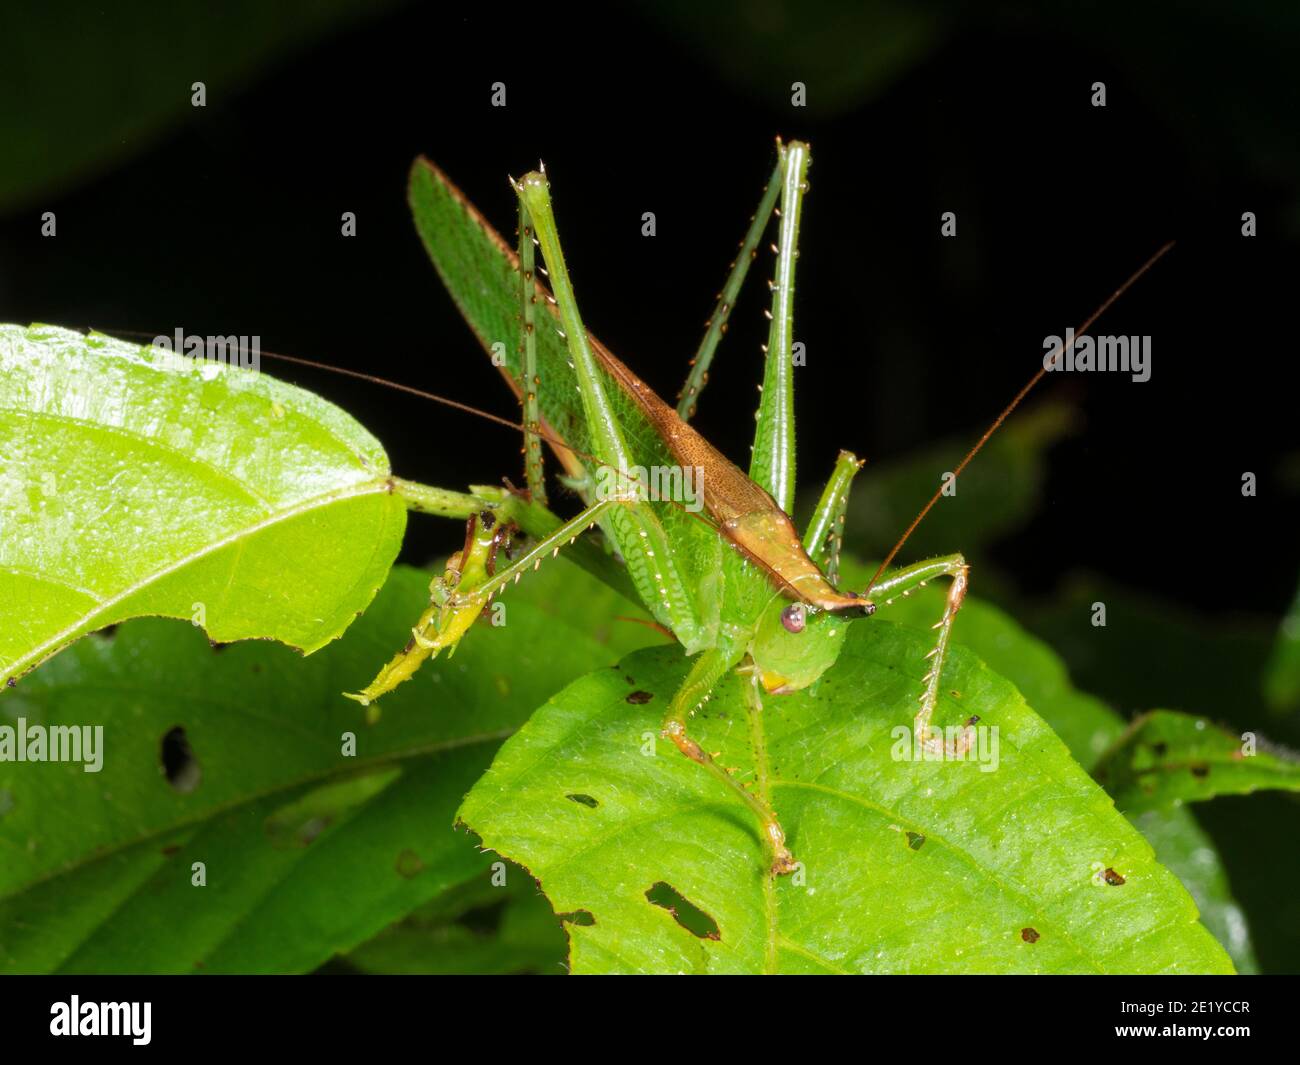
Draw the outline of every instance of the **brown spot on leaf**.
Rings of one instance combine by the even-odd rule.
[[[651,701],[654,697],[653,693],[647,692],[642,690],[638,690],[630,693],[626,698],[626,702],[635,705],[642,705]]]
[[[1111,886],[1120,886],[1126,884],[1126,878],[1109,867],[1105,869],[1103,876],[1105,883]]]
[[[1210,772],[1210,765],[1201,763],[1190,766],[1190,770],[1193,776],[1202,779],[1206,778]]]
[[[1031,927],[1026,927],[1021,930],[1020,934],[1023,941],[1031,944],[1037,942],[1040,937],[1040,933],[1035,929]]]

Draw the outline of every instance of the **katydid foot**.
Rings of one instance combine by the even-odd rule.
[[[942,616],[933,628],[939,630],[936,646],[925,656],[931,663],[930,669],[923,679],[923,689],[919,697],[921,705],[914,722],[914,729],[923,750],[936,755],[945,755],[949,758],[961,758],[972,748],[975,738],[973,722],[968,722],[955,737],[945,738],[943,730],[933,730],[930,724],[941,690],[941,680],[953,624],[967,592],[970,566],[960,553],[937,558],[908,567],[873,585],[871,590],[878,605],[888,607],[897,596],[907,596],[936,577],[947,576],[951,581]]]
[[[684,756],[703,767],[733,790],[759,819],[761,833],[771,875],[785,875],[793,872],[798,864],[787,846],[785,834],[773,809],[762,797],[752,794],[724,767],[687,734],[687,719],[707,698],[715,686],[742,658],[744,653],[723,645],[705,650],[695,660],[691,670],[670,703],[662,725],[661,735],[672,742]]]

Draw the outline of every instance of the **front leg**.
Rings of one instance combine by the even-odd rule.
[[[966,723],[956,737],[946,741],[941,731],[931,732],[930,723],[941,689],[941,674],[946,657],[953,623],[967,591],[969,567],[962,554],[956,553],[906,567],[875,583],[870,590],[877,608],[889,606],[897,597],[906,596],[935,578],[946,576],[952,579],[942,617],[933,627],[940,631],[936,646],[925,657],[932,662],[930,670],[923,679],[924,688],[919,698],[921,705],[915,719],[915,728],[923,749],[935,754],[946,754],[949,758],[963,757],[971,748],[975,738],[973,720]]]
[[[662,736],[672,741],[683,755],[702,766],[739,796],[758,818],[771,873],[777,875],[792,873],[796,866],[793,856],[786,845],[784,832],[774,811],[762,796],[752,794],[692,738],[687,733],[687,720],[710,696],[717,683],[743,659],[744,652],[725,644],[702,651],[695,659],[690,671],[671,701],[662,724]],[[758,710],[747,701],[747,712],[752,715]],[[755,751],[756,759],[762,757],[761,752]]]

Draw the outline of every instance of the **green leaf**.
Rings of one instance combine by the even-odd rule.
[[[346,963],[365,972],[391,974],[507,974],[530,973],[557,975],[564,973],[568,940],[549,904],[524,871],[511,867],[505,887],[494,887],[484,877],[441,897],[348,954]]]
[[[167,359],[156,349],[50,327],[0,326],[0,616],[0,681],[15,678],[86,633],[136,616],[158,615],[198,621],[216,642],[269,637],[310,653],[338,636],[371,601],[401,545],[405,507],[390,491],[388,459],[378,442],[346,413],[312,394],[253,372],[209,361]]]
[[[1258,968],[1245,914],[1233,895],[1223,862],[1213,841],[1200,826],[1190,809],[1148,810],[1129,818],[1153,846],[1157,860],[1176,875],[1195,900],[1203,923],[1230,955],[1238,972],[1242,974],[1255,974]]]
[[[998,765],[895,759],[892,730],[911,722],[930,637],[878,619],[854,625],[839,661],[815,690],[767,700],[761,714],[773,800],[804,871],[772,882],[752,817],[719,783],[656,738],[661,710],[684,675],[686,663],[675,650],[647,650],[578,681],[548,703],[510,740],[465,801],[458,815],[494,850],[527,866],[558,911],[590,915],[570,928],[574,972],[1228,972],[1230,960],[1201,925],[1190,897],[1013,687],[960,647],[953,650],[936,724],[958,723],[973,712],[998,730]],[[756,770],[739,676],[731,675],[693,722],[697,740],[748,779]],[[683,902],[671,908],[646,896],[667,889]],[[678,921],[688,905],[698,912],[694,932]],[[701,934],[700,920],[716,925],[716,939]],[[574,793],[594,798],[595,807],[569,799]]]
[[[954,640],[978,654],[985,663],[1013,682],[1034,710],[1050,725],[1083,767],[1090,771],[1125,731],[1124,719],[1104,703],[1074,687],[1061,660],[1048,646],[1027,632],[1001,610],[979,599],[968,598],[954,625]],[[1205,925],[1225,948],[1240,972],[1254,972],[1257,967],[1245,917],[1231,892],[1224,867],[1213,841],[1201,830],[1189,812],[1180,809],[1151,810],[1129,817],[1156,850],[1157,859],[1175,873],[1196,901]],[[946,589],[933,585],[894,602],[886,616],[925,630],[942,611]],[[874,568],[849,560],[844,564],[858,586],[863,585]]]
[[[305,661],[276,643],[242,643],[214,651],[192,626],[149,618],[123,625],[111,639],[92,637],[50,662],[0,700],[0,724],[103,726],[103,770],[89,774],[73,763],[2,763],[0,774],[0,972],[287,972],[308,970],[370,937],[450,886],[487,874],[487,861],[467,834],[452,829],[455,808],[503,738],[569,679],[659,637],[646,627],[611,620],[637,609],[561,559],[550,563],[503,598],[505,626],[476,625],[452,658],[437,660],[384,701],[380,722],[367,728],[361,709],[339,694],[362,683],[402,640],[427,599],[428,574],[398,566],[377,600],[341,641]],[[163,770],[164,738],[180,727],[197,768],[197,785],[178,791]],[[206,887],[192,886],[194,862],[205,863]],[[356,736],[355,757],[342,753],[347,733]],[[177,784],[195,785],[196,772],[176,773]]]
[[[991,668],[1013,682],[1025,699],[1052,728],[1081,765],[1090,768],[1123,732],[1124,720],[1101,700],[1075,688],[1061,660],[1048,645],[1028,634],[1002,610],[985,601],[968,596],[953,626],[953,640],[973,651]],[[947,588],[937,583],[883,607],[879,616],[926,632],[943,613]],[[846,571],[852,573],[861,588],[875,568],[846,562]]]
[[[1267,704],[1280,714],[1300,708],[1300,592],[1299,590],[1279,628],[1265,672],[1264,691]]]
[[[1209,799],[1217,795],[1246,794],[1263,789],[1300,791],[1300,760],[1282,751],[1273,754],[1252,735],[1238,737],[1200,717],[1166,710],[1154,710],[1137,717],[1094,772],[1127,813]]]

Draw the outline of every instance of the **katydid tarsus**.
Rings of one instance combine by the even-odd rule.
[[[851,620],[862,618],[942,576],[951,582],[919,689],[914,728],[921,746],[939,756],[959,756],[971,747],[972,722],[940,728],[933,721],[953,623],[967,590],[969,566],[957,552],[886,572],[900,546],[940,495],[937,491],[861,592],[837,590],[837,553],[851,481],[862,463],[842,451],[802,539],[791,520],[795,481],[792,344],[798,237],[811,153],[805,144],[777,142],[776,168],[714,309],[675,410],[586,331],[563,254],[544,170],[511,182],[517,201],[519,246],[512,249],[437,168],[421,158],[412,169],[410,197],[422,237],[447,290],[521,402],[523,423],[495,418],[524,432],[526,491],[480,488],[460,493],[395,482],[409,508],[467,520],[465,545],[431,586],[431,604],[414,627],[411,641],[355,699],[369,704],[412,675],[425,659],[455,645],[496,594],[571,544],[591,566],[610,565],[612,554],[658,626],[676,638],[693,663],[662,719],[662,736],[711,774],[756,816],[773,874],[789,873],[796,866],[776,814],[760,788],[750,790],[690,737],[690,720],[725,674],[739,670],[749,684],[748,712],[760,716],[763,699],[809,687],[835,663]],[[765,368],[751,463],[746,475],[689,425],[731,309],[772,214],[779,219]],[[701,513],[646,491],[644,470],[700,470]],[[548,442],[563,470],[562,480],[584,503],[577,516],[563,521],[547,510],[541,442]],[[953,471],[958,474],[1046,370],[1040,368]],[[1169,248],[1166,244],[1074,332],[1083,336],[1098,316]],[[522,556],[511,558],[500,550],[521,530],[530,538]],[[603,553],[580,535],[597,525],[611,552]],[[550,291],[534,274],[545,273]]]

